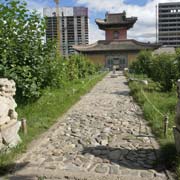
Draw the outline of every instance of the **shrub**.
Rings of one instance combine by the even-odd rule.
[[[162,87],[162,90],[165,91],[170,91],[172,89],[174,81],[176,80],[177,74],[177,63],[175,63],[175,57],[174,55],[164,54],[159,54],[161,55],[154,56],[151,67],[151,72],[152,70],[151,76],[150,76],[154,81],[159,82]]]
[[[72,81],[77,79],[84,78],[88,75],[94,74],[98,69],[95,65],[91,63],[83,56],[75,55],[67,59],[60,57],[56,54],[56,50],[55,43],[51,42],[43,43],[42,38],[45,34],[45,19],[43,19],[35,12],[29,12],[24,1],[14,0],[8,0],[1,4],[0,5],[0,77],[4,77],[15,80],[17,86],[17,90],[16,99],[20,102],[25,102],[32,101],[39,97],[40,97],[43,88],[49,87],[53,87],[57,88],[62,87],[68,80]]]
[[[44,20],[35,12],[29,12],[27,8],[25,2],[21,2],[17,0],[7,0],[6,2],[0,5],[0,77],[4,77],[9,78],[15,80],[17,87],[17,98],[23,100],[27,100],[36,98],[40,96],[41,92],[41,88],[44,82],[44,76],[46,72],[47,68],[47,64],[46,60],[49,53],[53,53],[52,50],[53,48],[46,44],[42,44],[42,38],[45,34],[44,35],[45,25]]]
[[[137,61],[135,61],[131,64],[130,69],[130,71],[132,71],[138,74],[145,74],[150,75],[151,71],[151,67],[150,69],[151,64],[152,56],[150,51],[142,51],[138,54],[137,59]]]
[[[161,86],[163,91],[170,91],[172,88],[174,83],[177,79],[178,76],[180,76],[179,71],[180,73],[180,53],[175,56],[176,55],[164,54],[156,55],[152,56],[150,51],[143,51],[141,52],[140,52],[137,58],[137,61],[133,62],[130,68],[130,72],[133,72],[137,74],[145,74],[150,78],[155,81],[160,83]]]
[[[77,79],[84,78],[89,75],[92,75],[98,71],[99,71],[100,67],[99,65],[96,65],[90,62],[85,56],[79,55],[75,55],[71,56],[68,60],[68,64],[67,66],[68,72],[68,79],[71,80]]]

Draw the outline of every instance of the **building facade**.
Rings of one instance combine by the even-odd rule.
[[[163,45],[171,47],[180,47],[180,2],[173,2],[169,3],[160,3],[158,7],[158,35],[159,43],[161,43]]]
[[[74,53],[73,45],[84,45],[88,44],[89,40],[88,39],[88,8],[82,7],[61,7],[63,8],[59,8],[60,16],[60,31],[61,47],[60,47],[62,55],[66,56],[70,55]],[[56,9],[54,8],[44,8],[43,11],[43,16],[47,18],[46,25],[46,41],[48,41],[48,39],[56,39],[57,37],[57,22]]]
[[[113,69],[111,68],[116,65],[117,69],[123,69],[129,66],[133,60],[135,60],[138,53],[142,50],[151,50],[155,49],[159,47],[159,45],[155,44],[139,42],[135,40],[131,39],[127,39],[127,33],[128,29],[132,28],[135,23],[138,19],[135,17],[126,17],[126,13],[124,11],[123,13],[113,14],[109,14],[111,13],[106,14],[105,19],[96,19],[96,23],[100,29],[105,31],[105,40],[101,40],[96,42],[96,43],[84,46],[78,45],[80,46],[74,46],[74,49],[80,53],[81,53],[87,56],[92,62],[103,65],[108,68]]]

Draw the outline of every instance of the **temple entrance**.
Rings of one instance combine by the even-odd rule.
[[[106,62],[106,67],[111,69],[112,71],[113,67],[113,65],[116,69],[117,70],[122,70],[128,66],[128,61],[126,56],[108,56]]]

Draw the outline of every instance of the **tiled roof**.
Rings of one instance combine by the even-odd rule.
[[[152,53],[155,55],[164,54],[162,53],[171,54],[175,54],[176,52],[174,47],[161,47],[157,49]]]
[[[116,27],[124,27],[131,28],[137,20],[137,17],[131,17],[127,18],[125,12],[121,13],[115,14],[106,14],[106,18],[104,19],[96,19],[95,21],[97,25],[98,25],[100,29],[104,29],[108,27],[109,29],[111,26]]]
[[[96,42],[96,43],[88,45],[76,45],[72,47],[77,51],[82,52],[91,52],[96,51],[94,52],[100,51],[98,52],[109,51],[134,51],[143,50],[147,49],[152,50],[159,48],[160,46],[159,44],[145,43],[129,39],[131,40],[121,40],[111,41],[101,40]]]

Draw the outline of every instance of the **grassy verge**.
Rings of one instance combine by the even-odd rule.
[[[14,166],[13,162],[17,156],[21,153],[26,151],[28,145],[31,141],[35,139],[53,125],[57,120],[61,116],[74,104],[79,100],[81,96],[88,92],[92,87],[106,75],[106,73],[102,73],[104,74],[99,74],[85,79],[76,81],[66,85],[63,89],[48,89],[44,92],[42,97],[37,101],[35,103],[29,104],[25,106],[19,106],[17,110],[19,115],[19,119],[23,117],[27,119],[28,134],[26,135],[20,134],[23,143],[20,144],[9,153],[7,154],[0,154],[0,173],[1,175],[5,174]]]
[[[149,82],[148,86],[138,82],[134,81],[130,82],[129,85],[132,95],[137,103],[140,105],[143,111],[145,119],[148,121],[150,126],[151,126],[152,130],[156,137],[161,147],[162,154],[162,158],[163,162],[166,166],[168,168],[176,172],[180,180],[180,161],[176,154],[175,146],[172,128],[174,125],[175,112],[175,108],[177,103],[177,97],[175,89],[171,92],[166,92],[168,93],[161,92],[159,84],[152,81],[148,78]],[[155,107],[164,115],[168,115],[169,119],[169,123],[168,128],[167,135],[168,136],[164,137],[163,130],[163,117],[154,107]],[[136,75],[131,75],[131,74],[128,76],[133,77],[139,78],[141,79],[143,77]],[[152,104],[151,105],[147,99],[148,98]],[[144,95],[142,92],[143,89]],[[152,103],[154,106],[153,108]]]

